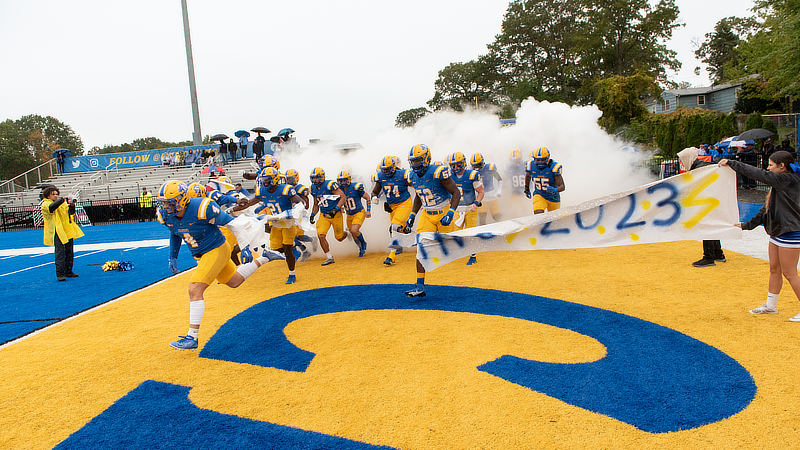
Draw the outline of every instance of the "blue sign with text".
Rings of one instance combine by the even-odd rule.
[[[215,150],[218,146],[214,144],[210,145],[203,145],[139,151],[120,153],[104,154],[84,156],[68,157],[65,163],[65,172],[77,172],[105,170],[115,164],[117,168],[127,168],[163,165],[176,158],[179,152],[196,153],[200,153],[204,150]]]

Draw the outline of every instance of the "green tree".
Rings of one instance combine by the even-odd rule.
[[[705,40],[694,53],[706,66],[711,78],[716,85],[730,80],[728,69],[738,66],[741,60],[739,45],[742,41],[741,36],[751,31],[757,26],[757,22],[749,18],[745,19],[734,17],[728,17],[720,20],[715,26],[713,31],[705,34]]]
[[[667,48],[665,43],[672,37],[673,30],[682,25],[678,21],[679,10],[673,0],[661,0],[653,7],[648,0],[585,0],[586,17],[581,22],[582,40],[578,46],[581,56],[580,65],[596,76],[604,78],[610,75],[629,76],[640,70],[654,74],[659,81],[667,82],[666,68],[678,71],[682,65],[676,58],[677,53]]]
[[[465,105],[484,104],[492,104],[499,105],[503,97],[502,88],[495,70],[496,64],[495,57],[488,55],[484,55],[475,60],[464,63],[452,63],[440,71],[435,82],[435,93],[433,98],[427,102],[428,106],[435,111],[446,109],[462,111]]]
[[[744,131],[758,128],[762,128],[763,122],[763,118],[760,113],[756,112],[748,116],[745,123],[745,129]]]
[[[650,94],[655,97],[660,96],[660,91],[655,82],[655,78],[642,72],[629,76],[611,76],[596,83],[595,88],[597,92],[596,104],[603,114],[599,121],[600,125],[610,133],[614,133],[619,127],[630,124],[634,120],[638,120],[649,113],[641,99]]]
[[[431,112],[427,108],[423,107],[419,107],[407,110],[406,110],[398,114],[395,123],[395,127],[402,128],[409,128],[414,126],[418,120],[426,115]]]
[[[60,148],[69,149],[73,155],[82,155],[84,147],[80,137],[73,131],[71,127],[50,116],[28,115],[14,121],[8,119],[0,124],[0,177],[6,179],[20,174],[40,164],[52,159],[52,152]]]

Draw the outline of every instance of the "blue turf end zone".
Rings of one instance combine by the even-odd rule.
[[[168,248],[142,247],[133,249],[103,249],[91,251],[76,250],[73,270],[79,277],[57,282],[52,253],[36,255],[19,255],[0,258],[0,344],[24,335],[43,327],[164,279],[172,275],[167,266]],[[111,243],[163,239],[168,238],[168,232],[164,226],[156,222],[110,225],[83,228],[85,236],[76,240],[75,245]],[[6,233],[0,233],[0,249],[44,247],[42,241],[42,230],[32,230]],[[124,272],[102,270],[102,264],[111,260],[132,261],[135,269]],[[197,265],[187,248],[181,248],[178,265],[180,269],[189,269]]]

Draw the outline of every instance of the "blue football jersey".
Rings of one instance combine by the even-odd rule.
[[[345,200],[344,207],[348,215],[356,214],[364,209],[362,199],[365,193],[365,189],[363,183],[352,183],[342,190],[345,194]]]
[[[555,175],[561,175],[562,171],[562,165],[552,160],[545,168],[540,169],[533,160],[527,162],[526,172],[530,174],[531,178],[532,192],[534,195],[538,194],[548,201],[555,203],[560,202],[560,193],[548,194],[546,190],[548,186],[557,186],[555,179]]]
[[[410,179],[418,198],[419,197],[423,207],[428,211],[432,211],[446,208],[449,204],[450,200],[452,196],[448,190],[442,186],[441,181],[451,177],[451,172],[447,166],[431,164],[423,175],[421,176],[415,172],[411,172]]]
[[[292,210],[293,204],[290,197],[297,195],[294,186],[285,184],[278,184],[275,188],[274,192],[270,192],[268,186],[259,186],[256,197],[264,204],[255,210],[257,213],[262,211],[266,214],[279,214],[287,210]]]
[[[407,170],[403,170],[397,169],[392,176],[388,176],[381,171],[377,172],[373,177],[373,181],[379,183],[386,197],[386,202],[390,204],[398,204],[403,202],[410,198],[410,192],[408,188],[410,183],[409,179],[411,171]]]
[[[194,198],[189,200],[182,218],[162,214],[160,208],[157,212],[157,219],[169,229],[172,234],[181,238],[187,245],[193,255],[200,255],[221,246],[225,241],[225,237],[218,227],[227,224],[235,218],[221,210],[219,205],[209,198]]]
[[[476,201],[476,196],[475,185],[482,180],[481,179],[478,171],[469,169],[459,176],[452,172],[452,178],[456,184],[461,194],[459,205],[470,205]]]
[[[310,188],[300,183],[297,184],[293,186],[298,195],[302,196],[306,196],[310,195]]]
[[[494,175],[497,173],[496,166],[492,163],[486,163],[479,172],[484,188],[486,192],[492,192],[495,188],[495,179]],[[524,177],[523,182],[524,184]]]
[[[210,198],[220,206],[225,207],[234,206],[237,201],[237,197],[226,194],[221,193],[220,191],[215,190],[210,192],[208,196]]]
[[[333,210],[338,203],[338,196],[334,194],[335,190],[340,189],[338,182],[331,180],[329,181],[324,181],[320,186],[312,185],[310,189],[312,196],[317,200],[321,213],[327,213]]]
[[[505,171],[507,180],[511,187],[511,191],[513,195],[524,195],[526,172],[526,167],[524,163],[514,164],[512,163],[507,165]]]

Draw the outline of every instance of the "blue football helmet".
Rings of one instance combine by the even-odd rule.
[[[424,144],[417,144],[410,149],[408,160],[412,170],[419,175],[422,175],[426,172],[431,160],[431,152],[428,146]]]

